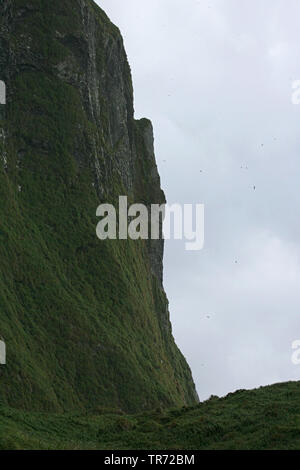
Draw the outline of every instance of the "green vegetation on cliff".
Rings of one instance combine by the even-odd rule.
[[[146,120],[134,121],[131,76],[120,32],[91,0],[0,0],[0,79],[7,83],[7,102],[5,115],[0,124],[0,333],[7,345],[7,365],[0,369],[0,405],[29,410],[58,412],[111,406],[131,413],[159,406],[179,406],[196,404],[197,398],[189,367],[174,342],[168,315],[168,303],[160,280],[162,241],[154,245],[130,241],[99,241],[96,237],[96,209],[100,202],[116,202],[119,195],[127,195],[132,202],[161,203],[164,199],[154,158],[151,123]]]

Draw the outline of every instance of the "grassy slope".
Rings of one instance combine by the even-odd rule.
[[[159,410],[142,414],[129,416],[106,410],[86,414],[50,415],[27,413],[5,408],[0,408],[0,449],[94,449],[113,450],[132,449],[159,450],[176,449],[185,450],[220,449],[300,449],[300,382],[292,383],[279,384],[250,391],[238,391],[221,399],[213,397],[209,400],[196,406],[166,411]]]

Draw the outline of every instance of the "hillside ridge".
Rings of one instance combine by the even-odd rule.
[[[255,390],[241,390],[228,394],[225,398],[212,397],[204,402],[194,406],[170,409],[158,409],[129,416],[117,410],[97,409],[84,414],[77,413],[61,415],[26,413],[0,407],[0,449],[44,449],[139,450],[162,450],[167,454],[175,450],[298,450],[300,446],[300,382],[288,382],[260,388]]]

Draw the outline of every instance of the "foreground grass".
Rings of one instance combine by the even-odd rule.
[[[240,390],[221,399],[214,397],[207,401],[196,406],[170,410],[161,410],[135,415],[125,415],[120,412],[101,409],[84,414],[70,414],[52,415],[24,412],[17,410],[0,407],[0,449],[99,449],[106,450],[145,449],[159,450],[174,449],[189,450],[216,449],[300,449],[300,382],[291,382],[262,388],[251,391]]]

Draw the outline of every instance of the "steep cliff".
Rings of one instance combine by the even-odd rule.
[[[169,319],[168,304],[162,285],[163,241],[99,240],[96,236],[96,209],[100,202],[117,203],[119,195],[127,195],[131,202],[160,203],[164,201],[154,155],[152,124],[147,120],[134,121],[133,94],[130,70],[119,31],[92,0],[0,0],[0,77],[7,85],[7,103],[0,121],[0,331],[7,344],[7,365],[0,368],[0,399],[2,403],[27,409],[64,410],[79,408],[111,407],[134,411],[159,406],[194,404],[197,398],[189,367],[174,342]]]

